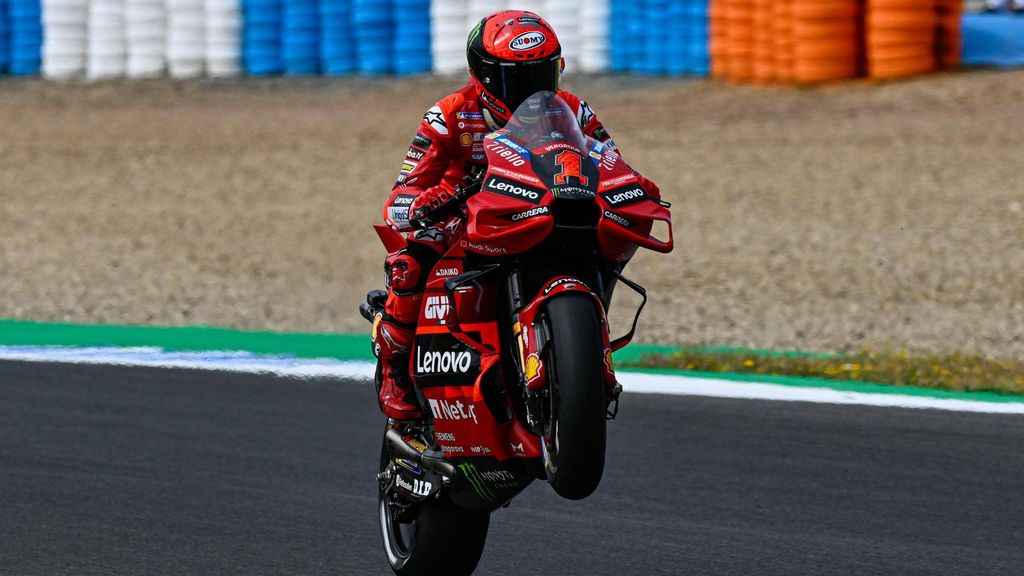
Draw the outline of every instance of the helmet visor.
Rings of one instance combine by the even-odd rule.
[[[500,62],[495,65],[495,74],[501,79],[487,88],[508,107],[510,112],[514,110],[528,98],[539,91],[556,91],[558,87],[561,65],[560,54],[555,56],[536,61],[524,62]]]

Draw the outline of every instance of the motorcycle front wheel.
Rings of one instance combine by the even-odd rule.
[[[490,514],[458,507],[443,498],[417,504],[401,515],[397,514],[384,490],[379,490],[378,504],[380,525],[385,551],[392,570],[399,576],[427,576],[441,574],[448,576],[471,576],[483,552],[489,525]],[[391,457],[384,445],[381,456],[381,472],[387,467]]]
[[[595,491],[603,475],[606,445],[606,394],[603,376],[603,349],[602,328],[593,300],[585,295],[570,293],[553,298],[546,306],[552,337],[549,361],[554,370],[550,392],[549,417],[543,443],[545,469],[549,483],[558,495],[575,500],[585,498]]]

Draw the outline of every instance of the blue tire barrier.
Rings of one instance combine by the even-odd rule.
[[[631,22],[639,11],[639,0],[613,0],[611,4],[610,16],[611,20],[610,27],[610,64],[613,71],[618,72],[628,72],[632,70],[634,65],[634,49],[638,39],[633,38]]]
[[[706,76],[709,70],[708,49],[709,40],[708,15],[708,0],[613,0],[611,12],[611,67],[612,71],[675,76],[691,75],[696,76]]]
[[[259,76],[281,73],[284,69],[282,57],[282,28],[283,6],[281,0],[243,0],[243,60],[246,73]]]
[[[9,20],[7,6],[7,0],[0,0],[0,75],[7,73],[9,61]]]
[[[669,38],[669,22],[667,18],[669,11],[669,0],[643,0],[641,4],[641,11],[644,21],[642,25],[643,33],[640,46],[641,50],[637,57],[634,67],[635,71],[647,74],[663,74],[666,70],[668,56],[666,48]]]
[[[356,49],[356,67],[359,72],[367,74],[384,74],[393,72],[393,53],[392,46],[394,35],[391,7],[389,2],[378,0],[352,0],[352,20],[354,27],[354,37]]]
[[[414,74],[429,72],[432,68],[431,41],[430,0],[392,0],[393,13],[395,17],[393,46],[394,72],[399,75]]]
[[[9,28],[8,35],[8,72],[12,75],[25,76],[39,74],[41,65],[41,51],[43,35],[41,7],[39,0],[8,0],[7,4],[8,24]]]
[[[351,0],[320,0],[319,4],[320,22],[320,53],[321,69],[323,73],[331,75],[347,74],[355,71],[356,66],[355,47],[351,21]]]
[[[285,73],[291,75],[299,75],[316,74],[319,70],[320,59],[319,50],[319,13],[316,0],[284,0],[283,9],[282,57]]]
[[[968,66],[990,66],[1007,68],[1024,66],[1024,15],[1012,14],[965,14],[962,19],[963,48],[962,63]]]

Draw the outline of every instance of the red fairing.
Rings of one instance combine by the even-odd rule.
[[[567,276],[561,276],[552,279],[544,288],[540,290],[520,314],[520,326],[516,327],[519,332],[521,361],[528,388],[532,390],[542,390],[548,383],[548,374],[545,351],[541,349],[541,340],[538,336],[540,328],[538,324],[538,316],[547,301],[569,292],[582,293],[592,298],[602,326],[605,376],[605,385],[610,390],[615,386],[616,382],[611,356],[606,315],[604,306],[599,297],[581,280]]]
[[[531,158],[554,154],[556,164],[561,162],[559,169],[580,171],[582,162],[595,163],[598,180],[596,187],[600,217],[598,227],[601,252],[612,261],[627,261],[639,246],[660,252],[670,252],[673,246],[670,211],[660,203],[660,191],[649,181],[632,170],[614,149],[604,143],[594,143],[590,151],[584,151],[573,145],[562,142],[551,143],[532,151],[524,149],[503,130],[484,137],[484,146],[489,166],[482,182],[481,192],[468,200],[467,234],[461,245],[468,251],[486,255],[505,255],[525,252],[545,239],[552,231],[554,224],[552,209],[555,197],[531,166]],[[655,221],[667,222],[668,239],[661,239],[650,236]],[[573,157],[573,161],[565,165],[563,156]]]
[[[471,285],[450,294],[444,287],[444,281],[464,272],[464,253],[456,244],[435,266],[428,280],[416,333],[414,351],[410,359],[410,370],[423,394],[434,422],[435,437],[447,458],[484,456],[502,460],[513,458],[537,458],[541,456],[540,442],[516,418],[503,422],[497,421],[484,401],[481,385],[484,378],[499,378],[500,340],[495,313],[495,297],[497,290],[493,284]]]

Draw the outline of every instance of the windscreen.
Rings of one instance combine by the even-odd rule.
[[[555,91],[540,91],[527,98],[517,109],[503,130],[520,144],[532,151],[551,142],[564,142],[572,145],[585,155],[591,146],[587,138],[583,133],[571,108]]]

